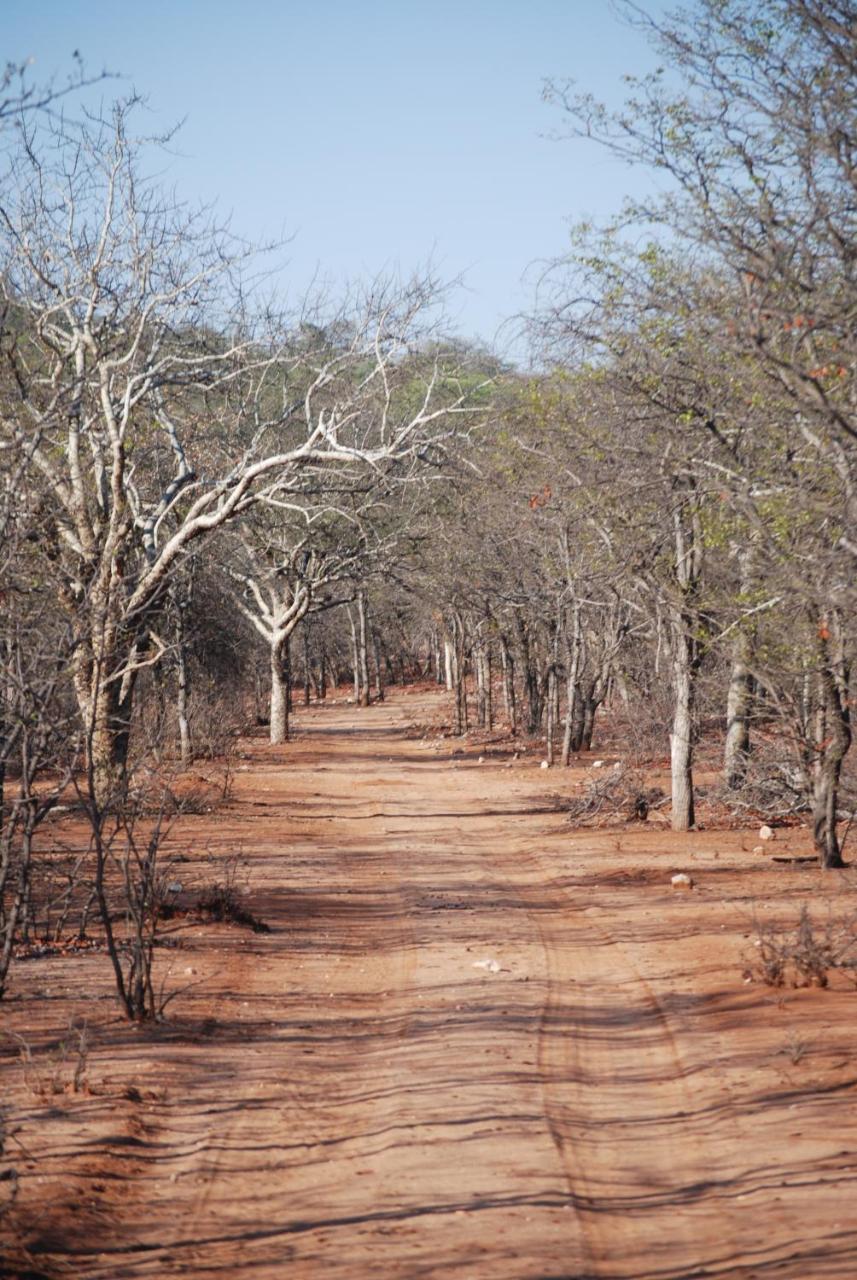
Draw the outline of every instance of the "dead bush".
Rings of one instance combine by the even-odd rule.
[[[26,1087],[35,1097],[46,1099],[65,1094],[76,1094],[86,1091],[89,1048],[89,1035],[86,1019],[70,1019],[67,1035],[43,1056],[37,1058],[33,1053],[29,1043],[21,1036],[15,1033],[7,1033],[18,1044],[20,1061]]]
[[[661,807],[667,802],[667,798],[660,788],[646,786],[644,776],[640,770],[619,763],[611,769],[601,771],[586,782],[583,794],[570,802],[568,812],[571,819],[581,825],[602,821],[645,821],[651,812]]]
[[[797,923],[792,926],[755,921],[756,937],[745,975],[775,988],[790,985],[794,987],[827,987],[831,970],[843,970],[857,986],[857,915],[837,919],[830,913],[825,921],[814,919],[805,903],[801,908]]]
[[[204,889],[197,900],[195,911],[202,919],[220,922],[234,923],[251,929],[256,933],[270,932],[270,927],[243,905],[234,888],[227,883],[221,882]]]
[[[189,897],[178,900],[168,891],[164,896],[159,906],[159,915],[161,920],[173,919],[179,916],[191,917],[208,922],[226,922],[249,928],[258,933],[270,933],[270,927],[246,907],[242,901],[243,894],[238,884],[240,857],[231,855],[225,862],[217,879],[210,883],[204,884]],[[175,889],[181,893],[181,885],[177,884]]]

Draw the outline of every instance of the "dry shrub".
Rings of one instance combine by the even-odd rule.
[[[635,768],[619,764],[587,780],[583,794],[569,802],[568,811],[571,820],[583,825],[600,821],[645,821],[652,811],[658,809],[668,801],[661,788],[646,787],[643,773]]]
[[[213,882],[204,884],[189,897],[185,898],[183,905],[175,900],[174,895],[168,891],[159,905],[159,916],[161,920],[169,920],[181,916],[190,917],[207,922],[221,922],[232,923],[252,929],[256,933],[270,933],[270,927],[243,904],[241,891],[238,887],[239,856],[231,856],[225,862],[220,876]]]
[[[814,920],[808,906],[803,904],[795,927],[755,921],[756,940],[745,974],[770,986],[827,987],[831,970],[843,970],[857,986],[857,913],[839,920],[829,913],[825,921]]]
[[[194,912],[205,920],[234,923],[251,929],[256,933],[270,932],[270,927],[242,904],[234,888],[226,882],[220,882],[204,889],[197,900]]]
[[[89,1045],[89,1037],[86,1019],[79,1020],[70,1019],[67,1036],[40,1058],[35,1057],[27,1041],[16,1033],[7,1033],[17,1044],[26,1087],[36,1097],[45,1099],[64,1094],[75,1094],[87,1091],[87,1076]]]

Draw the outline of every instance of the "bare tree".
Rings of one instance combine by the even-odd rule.
[[[135,684],[140,670],[158,661],[165,645],[155,626],[170,580],[194,544],[261,501],[285,498],[308,471],[319,478],[338,468],[378,468],[391,458],[423,458],[455,432],[455,416],[465,411],[465,393],[437,402],[439,363],[430,364],[407,397],[398,396],[390,374],[425,333],[425,315],[438,294],[432,279],[375,283],[316,333],[308,324],[296,334],[270,309],[254,305],[249,275],[255,256],[205,213],[176,204],[140,171],[145,140],[132,136],[135,101],[117,103],[109,116],[74,125],[25,119],[0,204],[0,289],[4,354],[18,396],[2,419],[2,446],[25,458],[39,482],[42,549],[59,582],[59,597],[74,630],[74,689],[91,759],[98,804],[106,805],[124,776]]]

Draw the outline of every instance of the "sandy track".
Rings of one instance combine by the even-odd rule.
[[[693,1277],[854,1277],[857,1273],[857,1131],[851,1025],[857,996],[803,991],[778,1004],[740,982],[740,935],[747,928],[748,875],[759,876],[734,836],[677,838],[665,833],[574,834],[544,799],[545,775],[530,767],[450,759],[450,750],[408,736],[408,725],[438,711],[437,696],[421,693],[361,712],[342,705],[303,716],[297,741],[280,750],[256,746],[232,804],[216,819],[186,819],[180,835],[193,851],[243,850],[255,909],[273,928],[258,937],[225,927],[188,930],[175,977],[194,984],[174,1005],[172,1022],[144,1038],[115,1024],[101,990],[97,1058],[107,1084],[87,1101],[70,1100],[58,1119],[22,1103],[20,1134],[43,1153],[23,1175],[18,1225],[29,1225],[31,1250],[45,1274],[99,1278],[196,1276],[396,1278],[689,1280]],[[693,854],[698,890],[681,901],[669,892],[669,874]],[[797,1065],[780,1051],[794,1027],[815,1040]],[[805,891],[800,872],[786,871],[775,887],[787,896]],[[24,993],[8,1008],[25,1019]]]

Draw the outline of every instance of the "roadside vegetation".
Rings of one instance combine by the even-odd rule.
[[[543,269],[537,309],[526,321],[534,356],[525,370],[446,333],[443,285],[429,273],[372,281],[336,302],[308,296],[297,311],[280,309],[265,274],[266,256],[153,181],[152,148],[170,140],[139,137],[139,102],[119,97],[99,115],[73,109],[84,75],[59,88],[32,89],[12,66],[5,75],[0,190],[0,996],[16,952],[39,936],[103,935],[124,1014],[151,1021],[164,1007],[151,973],[166,890],[160,855],[167,820],[194,800],[181,778],[202,762],[216,762],[225,798],[239,736],[263,725],[274,745],[288,741],[291,709],[346,683],[364,708],[391,684],[430,677],[450,690],[455,734],[503,726],[561,768],[600,741],[605,709],[624,767],[591,785],[575,816],[667,814],[677,832],[699,822],[698,753],[720,778],[705,791],[706,819],[809,823],[820,868],[843,867],[843,835],[857,807],[850,757],[857,569],[857,50],[853,6],[845,0],[699,0],[692,20],[655,22],[628,4],[624,17],[648,27],[664,69],[630,86],[627,107],[615,116],[558,82],[545,87],[560,123],[659,175],[657,197],[629,205],[613,226],[577,228],[568,251]],[[62,805],[87,824],[87,851],[71,860],[57,847],[48,818]],[[668,759],[669,790],[651,786],[645,770]],[[235,918],[234,894],[225,888],[206,908]]]

